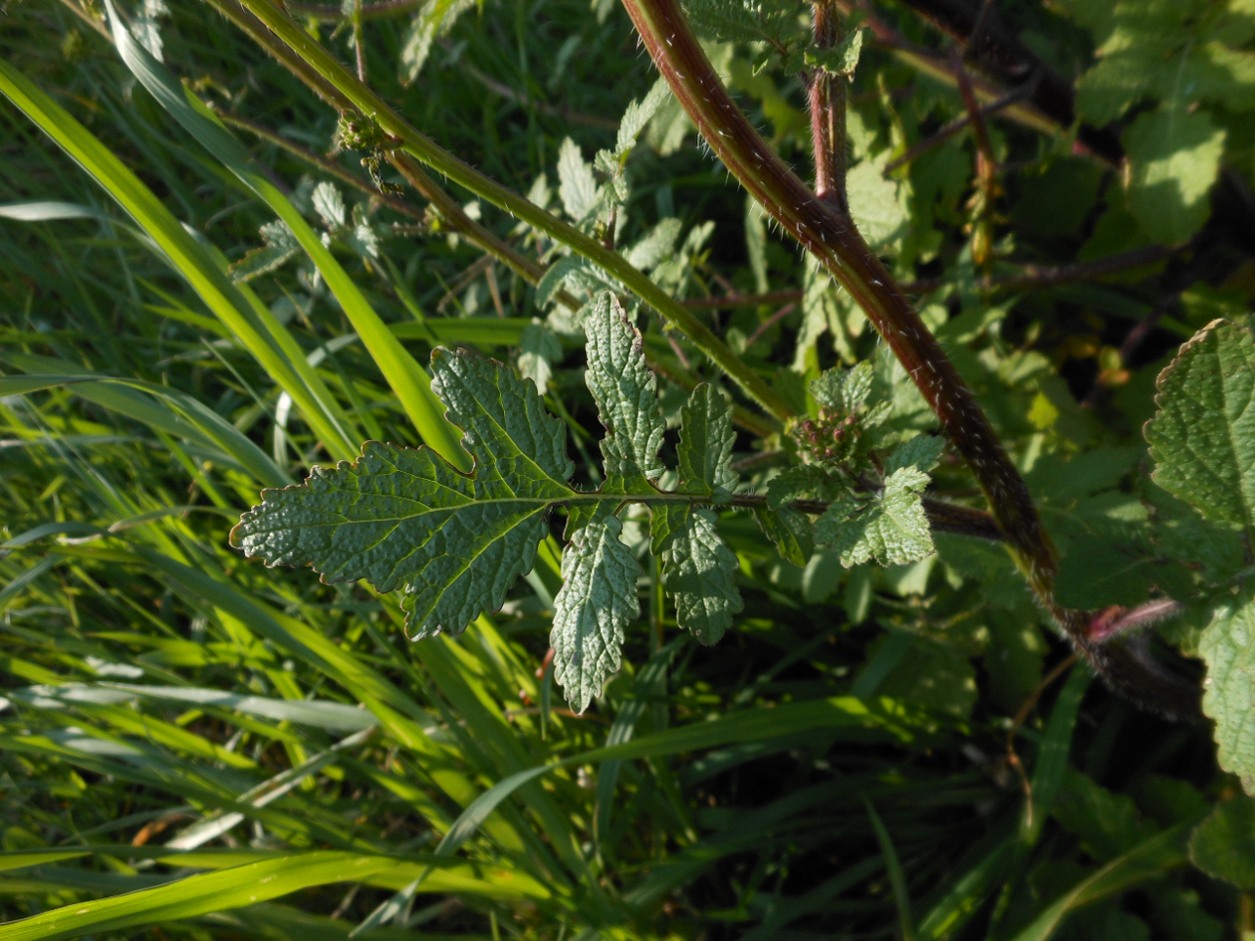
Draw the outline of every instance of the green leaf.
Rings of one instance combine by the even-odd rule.
[[[1255,890],[1255,801],[1247,796],[1227,801],[1216,808],[1193,831],[1189,844],[1190,858],[1194,865],[1204,872],[1247,892]]]
[[[774,40],[779,41],[782,30],[787,24],[790,11],[785,4],[761,3],[756,0],[684,0],[684,9],[698,32],[712,37],[721,42],[753,43]]]
[[[1161,487],[1197,508],[1212,523],[1244,529],[1250,539],[1255,537],[1255,339],[1249,329],[1217,319],[1189,340],[1157,379],[1157,412],[1144,431],[1156,466],[1151,477]]]
[[[675,244],[681,231],[682,225],[679,219],[669,217],[663,219],[648,233],[624,251],[624,256],[631,265],[643,271],[651,270],[674,256],[676,251]]]
[[[564,138],[559,148],[557,170],[559,178],[559,195],[566,214],[573,222],[580,223],[593,214],[601,204],[597,184],[592,169],[584,159],[578,145],[569,138]]]
[[[884,250],[903,235],[911,219],[911,212],[896,181],[885,177],[883,161],[866,159],[854,166],[847,175],[846,188],[851,216],[872,249]]]
[[[242,283],[275,270],[297,255],[301,254],[301,248],[291,231],[282,221],[276,221],[261,225],[259,232],[264,242],[262,247],[251,249],[241,258],[230,265],[228,271],[234,283]]]
[[[1224,149],[1225,131],[1217,127],[1206,113],[1181,107],[1166,107],[1141,115],[1128,130],[1125,142],[1132,170],[1128,188],[1129,209],[1153,239],[1176,245],[1187,240],[1201,228],[1210,213],[1208,194],[1217,177]]]
[[[311,205],[326,227],[331,228],[343,227],[346,223],[347,217],[347,211],[341,193],[334,185],[326,181],[321,181],[315,186],[311,196]]]
[[[847,77],[852,80],[859,59],[865,32],[864,28],[857,28],[844,35],[836,45],[828,48],[812,47],[805,50],[804,59],[806,65],[813,67],[818,66],[828,73]]]
[[[842,415],[852,414],[863,406],[871,392],[875,372],[870,362],[861,361],[849,369],[834,368],[825,372],[810,384],[810,392],[820,404],[837,412]]]
[[[1127,852],[1155,834],[1157,828],[1143,817],[1133,799],[1129,795],[1108,790],[1080,772],[1069,769],[1051,811],[1062,827],[1079,838],[1088,853],[1102,863]]]
[[[657,404],[656,378],[645,362],[639,333],[631,324],[617,298],[608,292],[599,295],[584,323],[587,339],[587,362],[586,383],[593,395],[606,434],[601,443],[608,486],[632,486],[657,479],[665,469],[658,456],[666,429]]]
[[[945,444],[945,439],[938,436],[918,435],[897,446],[885,461],[885,473],[890,474],[902,468],[911,467],[926,473],[937,465]]]
[[[661,554],[665,589],[675,600],[678,626],[690,632],[703,644],[714,644],[722,637],[743,605],[734,577],[738,567],[737,558],[728,548],[716,530],[716,516],[711,510],[666,504],[653,509],[652,528],[654,551]]]
[[[786,505],[775,507],[756,507],[753,513],[763,533],[767,536],[783,559],[799,567],[804,567],[814,550],[811,522],[805,514]]]
[[[921,560],[933,552],[930,528],[922,505],[922,494],[929,481],[928,475],[914,467],[902,467],[887,476],[882,492],[864,495],[851,495],[833,502],[815,524],[816,543],[830,545],[838,551],[842,565],[849,567],[874,559],[882,565],[902,564]]]
[[[642,101],[633,100],[629,103],[620,122],[616,138],[615,155],[621,156],[631,151],[635,145],[637,139],[659,107],[668,98],[670,91],[665,79],[659,77]]]
[[[968,719],[978,698],[974,667],[968,653],[953,644],[926,638],[887,634],[869,649],[869,663],[875,663],[877,653],[900,643],[905,643],[905,649],[892,657],[892,668],[886,677],[875,687],[876,695],[893,697],[896,693],[906,698],[915,706],[937,716],[946,716],[962,721]]]
[[[641,573],[639,565],[629,549],[618,539],[622,523],[611,514],[604,519],[592,521],[575,533],[564,555],[562,565],[563,585],[555,598],[554,619],[550,639],[554,652],[555,679],[564,689],[567,701],[574,710],[582,713],[594,697],[600,694],[606,679],[620,668],[625,626],[640,613],[635,584]]]
[[[1239,775],[1248,794],[1255,794],[1255,599],[1248,592],[1246,597],[1220,607],[1200,638],[1198,651],[1208,666],[1202,708],[1216,723],[1215,735],[1220,766]]]
[[[475,6],[473,0],[434,0],[419,7],[406,36],[399,59],[399,75],[403,85],[409,85],[415,81],[425,64],[436,40],[447,33],[460,15]]]
[[[534,382],[540,395],[545,395],[553,370],[553,366],[562,356],[561,344],[553,331],[538,321],[533,321],[523,329],[519,342],[519,350],[517,363],[520,374],[525,378]]]
[[[1097,50],[1100,61],[1079,81],[1077,99],[1079,117],[1100,127],[1119,118],[1130,106],[1146,96],[1170,98],[1181,69],[1185,67],[1183,46],[1191,32],[1185,21],[1198,11],[1194,0],[1125,0],[1110,7],[1108,21],[1100,25],[1110,31]],[[1103,8],[1103,4],[1092,4],[1093,9]]]
[[[474,473],[465,476],[429,448],[409,449],[369,441],[355,463],[342,462],[331,470],[316,468],[304,485],[263,492],[263,503],[244,514],[230,536],[234,546],[273,565],[312,565],[329,583],[364,578],[382,592],[404,586],[409,628],[416,637],[462,630],[482,610],[499,608],[514,580],[531,569],[538,543],[547,533],[545,517],[551,507],[575,495],[566,482],[574,468],[564,452],[564,426],[545,412],[533,385],[496,363],[469,352],[433,352],[434,390],[448,408],[448,419],[464,431],[463,442],[474,460]]]
[[[813,464],[800,464],[785,469],[768,483],[767,498],[769,507],[778,510],[797,500],[813,499],[825,502],[834,501],[848,494],[849,489],[843,480],[821,467]]]
[[[681,434],[677,451],[681,492],[708,495],[717,500],[726,500],[738,486],[738,475],[731,465],[731,455],[736,436],[731,421],[731,407],[715,387],[703,382],[695,388],[681,411]]]

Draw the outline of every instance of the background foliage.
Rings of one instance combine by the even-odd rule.
[[[328,108],[209,5],[133,3],[122,9],[130,33],[164,65],[121,56],[96,4],[8,3],[0,47],[6,172],[0,175],[0,937],[1238,938],[1251,930],[1253,803],[1218,763],[1211,723],[1168,723],[1092,684],[1043,620],[1002,548],[934,531],[937,553],[907,564],[847,568],[838,544],[812,554],[787,518],[727,510],[718,515],[743,607],[715,647],[680,631],[643,515],[623,513],[624,536],[645,576],[624,631],[623,666],[583,715],[566,710],[545,666],[563,572],[560,516],[500,609],[459,635],[408,642],[398,599],[241,557],[227,533],[263,489],[299,482],[313,465],[352,459],[371,441],[425,443],[463,461],[422,370],[437,345],[494,356],[533,381],[563,428],[580,489],[604,486],[602,423],[585,383],[580,301],[618,283],[556,238],[452,187],[447,202],[389,161],[371,128]],[[1200,652],[1232,676],[1221,762],[1250,769],[1252,9],[1244,2],[1001,4],[983,33],[1004,56],[970,43],[968,69],[928,2],[872,4],[848,93],[851,209],[975,388],[1038,500],[1062,553],[1059,594],[1069,605],[1135,605],[1166,594],[1187,605],[1160,633],[1180,650]],[[932,432],[935,422],[855,307],[770,228],[704,150],[642,56],[622,9],[605,2],[288,5],[312,34],[440,145],[596,241],[611,246],[723,340],[773,391],[823,425],[810,382],[835,365],[869,369],[878,430],[889,443]],[[693,4],[712,57],[772,144],[795,166],[810,160],[803,80],[806,6],[760,18],[748,4]],[[693,459],[677,432],[688,386],[710,381],[732,398],[732,460],[747,492],[768,494],[809,438],[778,436],[721,372],[647,312],[636,315],[666,429],[650,480]],[[1199,500],[1185,437],[1237,402],[1223,428],[1246,428]],[[969,475],[948,453],[930,472],[932,492],[977,502]],[[1203,382],[1195,411],[1172,383]],[[973,99],[989,106],[976,129],[964,121]]]

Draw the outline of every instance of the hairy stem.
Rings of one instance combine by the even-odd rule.
[[[971,466],[995,518],[1025,570],[1037,596],[1050,603],[1057,564],[1056,552],[1040,522],[1031,496],[976,399],[879,259],[874,255],[848,217],[829,202],[818,198],[775,154],[728,95],[674,0],[623,0],[659,70],[716,155],[773,218],[824,265],[836,281],[854,298],[923,394],[948,438]]]
[[[656,66],[713,151],[752,196],[795,240],[812,253],[858,304],[923,395],[949,440],[969,464],[1012,554],[1038,600],[1085,658],[1120,691],[1154,709],[1170,713],[1196,711],[1196,692],[1172,680],[1127,646],[1101,647],[1089,633],[1090,613],[1063,608],[1053,597],[1058,567],[1058,554],[1042,524],[1030,493],[976,398],[878,258],[872,252],[848,216],[829,200],[819,198],[779,159],[731,99],[694,36],[676,0],[622,0]]]
[[[846,77],[833,75],[822,68],[815,68],[810,76],[808,93],[815,172],[815,192],[822,199],[832,200],[842,212],[848,212],[845,184],[847,164],[846,131]],[[840,23],[830,0],[817,0],[813,5],[813,36],[816,47],[827,48],[834,46],[841,38]]]

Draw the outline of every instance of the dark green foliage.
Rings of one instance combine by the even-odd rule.
[[[971,471],[856,299],[763,218],[703,148],[615,2],[285,5],[300,20],[250,31],[237,3],[124,3],[102,31],[109,3],[8,4],[0,40],[6,172],[0,176],[0,783],[1,937],[291,938],[636,938],[1224,939],[1249,933],[1252,841],[1255,503],[1250,264],[1254,16],[1243,2],[990,4],[980,38],[961,45],[934,27],[964,3],[870,4],[831,48],[812,41],[809,3],[686,3],[718,67],[773,149],[809,177],[808,80],[822,70],[848,91],[846,188],[852,216],[989,415],[1060,553],[1054,600],[1205,692],[1203,720],[1171,724],[1131,706],[1075,665],[998,537]],[[1014,76],[997,52],[1024,48],[1056,73]],[[974,129],[963,85],[986,110]]]

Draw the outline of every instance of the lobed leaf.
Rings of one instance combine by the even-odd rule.
[[[464,431],[463,443],[475,461],[473,474],[462,474],[434,451],[367,442],[357,462],[342,462],[332,469],[316,468],[304,484],[263,493],[263,503],[244,514],[230,536],[233,545],[271,565],[311,565],[328,583],[364,578],[382,592],[404,587],[409,627],[415,637],[462,630],[482,610],[499,608],[514,580],[531,569],[538,543],[548,533],[544,518],[552,506],[575,495],[565,481],[574,469],[565,454],[563,426],[545,412],[534,386],[500,365],[473,353],[438,350],[433,354],[434,390],[448,408],[448,418]]]
[[[559,149],[557,169],[559,180],[559,195],[565,212],[573,222],[580,223],[593,214],[600,204],[600,200],[597,183],[590,165],[585,161],[578,145],[569,138],[564,138]]]
[[[564,690],[567,701],[574,710],[582,713],[594,697],[599,695],[607,678],[620,668],[625,626],[640,613],[635,584],[642,571],[630,550],[620,540],[621,524],[617,517],[611,515],[591,522],[574,534],[563,557],[562,568],[563,584],[554,601],[554,617],[550,640],[554,653],[555,678]]]
[[[917,561],[931,554],[933,550],[930,528],[922,503],[922,494],[929,481],[928,475],[914,467],[902,467],[887,476],[881,492],[862,498],[851,495],[833,502],[815,524],[815,542],[830,545],[837,550],[843,566],[850,567],[874,559],[882,565],[902,564]]]
[[[661,105],[668,99],[670,91],[665,79],[659,77],[643,99],[631,101],[627,107],[618,128],[614,153],[618,156],[627,154],[632,150],[645,127]]]
[[[810,392],[819,403],[844,415],[854,413],[864,406],[871,392],[874,375],[871,362],[861,361],[848,369],[838,368],[829,369],[809,384]]]

